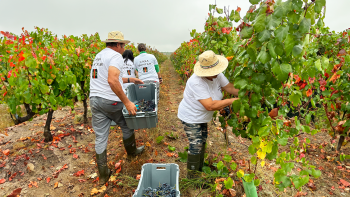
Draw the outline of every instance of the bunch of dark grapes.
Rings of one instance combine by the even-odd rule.
[[[146,101],[143,99],[140,100],[135,103],[135,105],[137,108],[137,112],[144,112],[155,111],[155,102],[154,100]]]
[[[155,189],[148,187],[148,188],[144,190],[144,192],[143,196],[150,197],[176,197],[176,192],[175,187],[171,187],[168,183],[164,183]]]
[[[226,117],[230,115],[231,114],[231,110],[229,106],[226,107],[220,110],[220,114],[224,117]]]

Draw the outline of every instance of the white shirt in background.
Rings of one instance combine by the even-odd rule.
[[[135,56],[134,63],[136,68],[138,72],[139,79],[143,81],[145,81],[149,80],[159,82],[158,75],[155,69],[155,65],[159,65],[158,64],[157,60],[154,55],[146,53],[141,53],[141,54],[136,57]]]
[[[109,48],[106,48],[99,52],[96,56],[92,65],[90,77],[90,97],[95,96],[101,97],[109,100],[116,101],[121,101],[117,95],[112,91],[108,82],[108,70],[110,66],[115,67],[120,70],[119,81],[123,87],[122,75],[123,71],[123,59],[121,54]]]
[[[135,73],[135,67],[134,63],[130,60],[128,60],[125,64],[125,60],[124,58],[123,74],[123,78],[136,78]],[[123,89],[125,89],[130,85],[134,83],[132,83],[124,83],[123,85]]]
[[[195,124],[211,122],[210,121],[213,115],[214,111],[207,111],[203,105],[198,101],[205,99],[212,98],[212,100],[222,100],[223,96],[222,93],[221,88],[226,86],[229,82],[227,78],[221,73],[211,81],[204,77],[200,77],[195,74],[192,75],[187,82],[184,92],[183,97],[178,109],[178,118],[187,123],[197,123]]]

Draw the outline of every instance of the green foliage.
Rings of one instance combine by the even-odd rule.
[[[244,16],[238,11],[231,11],[229,17],[221,17],[210,13],[203,32],[193,34],[196,44],[188,43],[182,44],[173,55],[172,60],[177,70],[192,71],[197,56],[206,50],[212,50],[217,54],[222,54],[230,61],[224,74],[239,92],[238,91],[239,101],[232,102],[232,113],[227,123],[236,135],[248,136],[253,140],[247,151],[252,155],[250,162],[254,165],[260,165],[264,167],[266,159],[272,160],[276,158],[276,163],[282,167],[274,173],[276,187],[282,191],[287,187],[300,188],[308,182],[310,176],[319,177],[321,172],[316,170],[308,162],[305,157],[303,159],[297,152],[303,144],[296,140],[290,146],[288,151],[278,154],[281,146],[289,146],[288,142],[301,132],[316,134],[321,128],[311,129],[308,125],[303,125],[297,118],[294,125],[284,124],[288,121],[287,116],[295,116],[303,118],[307,124],[311,122],[311,117],[315,114],[319,103],[325,110],[325,120],[329,121],[330,115],[340,109],[347,116],[350,112],[350,107],[346,107],[346,103],[350,101],[349,91],[350,87],[349,77],[346,73],[350,73],[349,32],[345,31],[340,33],[330,32],[323,22],[325,16],[323,10],[326,4],[325,0],[292,0],[271,2],[267,1],[249,0],[253,5]],[[327,124],[331,135],[341,134],[350,128],[350,121],[345,121],[349,116],[339,117],[333,116]],[[233,21],[241,20],[240,24],[235,28],[237,32],[222,33],[221,27],[230,28]],[[294,162],[302,162],[303,168],[299,174],[289,175],[294,166]],[[278,115],[271,118],[269,114],[274,106],[277,106]],[[236,172],[238,177],[244,177],[245,173],[241,170]],[[232,162],[231,169],[236,170],[236,165]],[[259,185],[259,179],[254,179],[255,185]],[[346,156],[341,155],[339,159],[344,160]],[[229,158],[224,156],[224,161],[228,162]],[[224,168],[220,162],[216,166]],[[245,176],[254,176],[250,172]],[[230,98],[225,93],[224,98]],[[225,118],[219,118],[225,123]],[[255,177],[250,177],[251,182]],[[245,126],[241,123],[249,123]],[[219,9],[215,7],[211,9]]]
[[[184,152],[178,152],[179,158],[180,161],[183,162],[187,162],[188,154],[189,153],[185,150]]]
[[[158,136],[156,139],[157,144],[160,144],[164,138],[164,136]]]
[[[168,146],[168,150],[173,151],[177,150],[176,149],[176,148],[169,145]]]

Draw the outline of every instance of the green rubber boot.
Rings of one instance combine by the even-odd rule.
[[[98,167],[99,175],[100,175],[99,178],[100,184],[103,185],[109,180],[111,173],[111,171],[112,170],[108,169],[107,162],[107,152],[106,150],[99,154],[96,153],[96,158]]]
[[[204,166],[205,152],[205,147],[206,143],[203,143],[200,155],[200,164],[199,171],[203,172],[201,171],[204,171],[202,169]]]
[[[188,179],[198,178],[199,176],[200,165],[201,153],[199,154],[192,154],[188,153],[187,166],[188,171],[187,176]]]
[[[134,134],[127,139],[123,139],[124,146],[127,152],[128,156],[135,156],[143,152],[144,148],[144,146],[141,146],[137,148],[136,149],[136,145],[135,134]]]

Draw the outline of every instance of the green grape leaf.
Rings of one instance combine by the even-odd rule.
[[[254,184],[256,187],[260,185],[260,179],[255,179],[254,182]]]
[[[160,136],[156,138],[156,140],[157,144],[160,144],[164,137],[165,136]]]
[[[257,152],[256,148],[252,145],[250,145],[248,149],[249,153],[252,155],[253,155]]]
[[[289,34],[285,40],[284,44],[286,53],[288,55],[291,53],[295,44],[295,39],[293,35]]]
[[[168,150],[173,151],[175,151],[176,148],[169,145],[168,146]]]
[[[276,57],[277,59],[277,55],[274,48],[276,48],[274,46],[274,42],[272,41],[270,41],[267,46],[268,47],[270,56],[275,59]]]
[[[238,22],[241,18],[239,14],[240,13],[234,10],[232,10],[229,18],[232,22],[233,21]]]
[[[221,161],[217,163],[217,166],[216,166],[218,170],[222,170],[224,166],[223,162]]]
[[[248,83],[249,82],[245,79],[243,79],[237,78],[234,83],[234,87],[238,89],[241,89],[245,87]]]
[[[228,180],[224,180],[225,188],[227,189],[231,189],[232,188],[234,183],[233,184],[233,180],[229,177],[229,178],[226,179]]]
[[[296,57],[300,55],[301,55],[301,54],[303,50],[303,46],[299,44],[294,46],[292,52],[294,53],[292,53],[294,57]]]
[[[217,8],[216,6],[216,11],[220,14],[224,13],[223,12],[223,9]]]
[[[270,16],[267,16],[266,20],[267,24],[266,25],[268,30],[273,30],[280,25],[281,21],[282,20],[275,17],[277,16],[272,15],[268,15]]]
[[[253,62],[256,62],[257,54],[256,49],[251,47],[250,46],[247,50],[247,52],[250,58]]]
[[[255,165],[257,164],[257,159],[254,155],[252,158],[251,156],[251,163]]]
[[[322,174],[320,170],[318,170],[312,169],[311,171],[311,175],[315,177],[315,178],[319,178],[321,175]]]
[[[310,29],[311,25],[311,19],[307,18],[305,18],[300,22],[299,29],[300,33],[308,33]]]
[[[279,81],[283,82],[287,80],[288,78],[289,73],[293,72],[292,71],[292,68],[290,64],[281,64],[281,65],[276,62],[275,63],[273,66],[272,71]]]
[[[321,13],[322,9],[326,4],[326,0],[317,0],[315,1],[315,5],[314,9],[316,13]]]
[[[261,14],[256,18],[254,23],[253,25],[254,29],[256,32],[260,32],[264,30],[265,28],[266,14],[264,13],[262,14]]]
[[[259,33],[258,38],[258,39],[260,42],[264,42],[270,39],[271,35],[271,32],[268,30],[263,30],[263,31]]]
[[[296,92],[294,91],[289,97],[289,98],[292,102],[294,107],[299,106],[297,105],[302,102],[300,100],[301,98],[301,94],[300,92]]]
[[[237,166],[238,165],[234,162],[232,162],[230,166],[230,167],[234,172],[236,170]]]
[[[228,155],[224,155],[224,156],[223,160],[227,162],[230,162],[232,160],[232,156]]]
[[[236,171],[238,172],[236,173],[238,178],[242,178],[244,175],[244,171],[242,170],[238,170],[240,171]]]
[[[289,28],[289,26],[282,26],[278,27],[275,31],[275,35],[278,42],[281,43],[284,41],[288,34]]]
[[[261,127],[258,132],[258,135],[261,137],[267,136],[268,135],[270,131],[270,127],[268,126],[263,126],[265,127]]]
[[[252,4],[257,4],[261,1],[259,0],[250,0],[248,1]]]
[[[241,30],[240,35],[240,36],[242,39],[246,39],[251,38],[251,37],[253,34],[253,27],[245,27]]]
[[[188,154],[189,153],[185,150],[184,152],[178,152],[179,158],[180,161],[183,162],[187,162]]]
[[[283,182],[281,181],[285,180],[285,178],[287,174],[283,169],[279,169],[275,172],[274,176],[276,181],[279,182]]]
[[[277,140],[278,144],[282,145],[283,146],[287,145],[288,141],[288,138],[286,137],[284,138],[278,138]]]
[[[203,165],[202,170],[205,174],[211,174],[211,170],[210,167],[206,166],[204,166]]]

